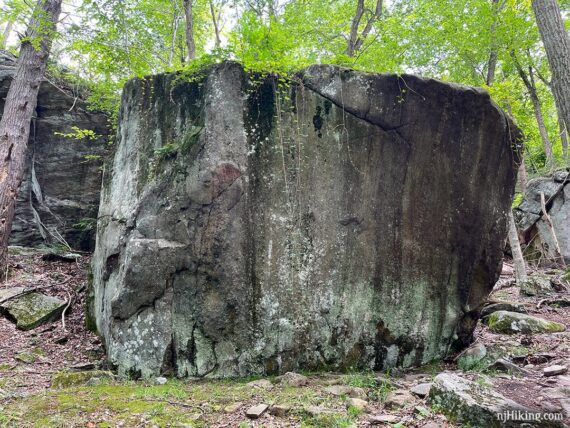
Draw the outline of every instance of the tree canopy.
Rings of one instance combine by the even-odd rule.
[[[414,73],[464,84],[485,87],[500,106],[512,114],[526,136],[526,166],[532,172],[540,172],[568,162],[564,124],[560,123],[552,94],[551,73],[530,0],[473,0],[440,2],[432,0],[325,0],[317,2],[305,0],[71,0],[64,4],[59,36],[54,45],[51,73],[72,75],[79,86],[88,87],[92,108],[116,113],[121,87],[131,77],[195,67],[200,64],[230,59],[241,61],[247,69],[287,74],[313,63],[331,63],[374,72]],[[2,6],[0,27],[10,49],[17,49],[19,41],[17,36],[30,12],[25,0],[6,0]],[[196,51],[194,59],[188,52],[185,9],[189,4],[192,9],[192,36]],[[568,29],[569,0],[559,2]]]

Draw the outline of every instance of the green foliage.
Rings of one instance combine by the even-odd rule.
[[[512,206],[513,209],[518,207],[522,202],[524,198],[524,194],[522,193],[516,193],[513,199]]]
[[[481,372],[485,370],[488,366],[488,361],[484,359],[470,358],[460,358],[458,361],[458,368],[465,372]]]
[[[170,143],[159,148],[154,151],[155,156],[160,160],[164,160],[175,157],[178,152],[179,148],[178,144]]]
[[[81,163],[88,163],[95,162],[99,162],[102,160],[102,156],[101,155],[87,154],[83,156],[83,160],[84,159]]]
[[[303,428],[321,428],[325,427],[330,428],[346,428],[354,426],[353,418],[339,413],[327,413],[323,414],[305,418],[302,422],[300,426]]]
[[[54,135],[75,140],[84,141],[84,140],[91,141],[97,140],[101,136],[97,134],[92,130],[88,129],[82,129],[76,126],[72,126],[72,132],[68,133],[55,132]]]
[[[364,388],[368,390],[368,398],[373,401],[377,401],[381,402],[385,401],[389,393],[395,389],[393,384],[390,379],[390,371],[386,372],[385,376],[379,376],[371,370],[367,371],[361,372],[356,371],[348,374],[346,378],[346,383],[351,386],[356,387]]]
[[[73,225],[73,228],[83,231],[91,231],[95,230],[97,223],[97,219],[95,218],[83,218]]]
[[[486,88],[498,105],[511,114],[525,135],[525,164],[532,174],[545,172],[546,162],[543,145],[528,92],[515,67],[514,57],[524,70],[533,70],[537,92],[557,165],[565,164],[555,106],[549,85],[550,72],[529,0],[502,0],[496,3],[489,0],[470,0],[442,3],[435,0],[396,0],[385,3],[380,19],[373,18],[376,0],[365,0],[364,13],[358,26],[358,35],[369,29],[360,49],[352,56],[347,55],[347,44],[356,9],[356,0],[327,0],[316,2],[302,0],[266,1],[193,0],[193,23],[198,58],[189,62],[186,58],[184,14],[182,0],[84,0],[61,28],[62,35],[54,47],[54,55],[69,65],[78,77],[73,83],[86,88],[89,108],[107,112],[113,124],[118,118],[121,89],[129,78],[179,70],[177,81],[200,82],[211,66],[223,60],[238,60],[249,72],[262,78],[271,73],[287,79],[300,69],[314,63],[330,63],[375,72],[412,73]],[[31,8],[22,0],[6,0],[0,8],[0,23],[14,22],[16,26],[23,26],[31,14]],[[496,77],[490,86],[486,81],[492,52],[496,53]],[[216,40],[212,9],[221,40]]]

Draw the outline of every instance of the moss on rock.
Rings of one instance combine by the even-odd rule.
[[[14,321],[19,329],[26,330],[32,329],[44,323],[55,320],[59,317],[65,306],[65,302],[57,298],[39,293],[33,292],[12,299],[2,304],[0,308],[8,317]]]
[[[503,334],[535,334],[561,332],[566,330],[565,326],[559,323],[542,319],[528,315],[519,313],[504,311],[497,311],[490,315],[486,320],[487,325],[492,332]]]
[[[84,385],[93,379],[104,380],[109,380],[113,379],[113,373],[106,371],[96,370],[94,371],[68,372],[64,371],[56,373],[52,378],[52,387],[60,389],[79,385]]]

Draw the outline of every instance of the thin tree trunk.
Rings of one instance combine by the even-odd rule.
[[[39,0],[29,23],[26,35],[22,42],[15,72],[6,99],[2,118],[0,120],[0,272],[5,272],[7,265],[7,247],[14,215],[16,197],[23,177],[24,166],[32,116],[36,107],[39,88],[44,75],[53,37],[56,30],[56,25],[61,9],[62,0]]]
[[[184,7],[186,24],[185,31],[187,51],[187,55],[189,62],[196,58],[196,49],[194,36],[193,23],[193,0],[184,0]]]
[[[487,70],[486,85],[491,86],[494,81],[497,62],[498,58],[497,47],[495,37],[497,21],[497,16],[505,5],[504,0],[499,6],[499,0],[492,0],[492,3],[494,10],[493,16],[494,15],[490,30],[491,38],[491,44]]]
[[[562,148],[563,153],[563,157],[566,165],[568,165],[569,160],[568,151],[568,130],[567,130],[564,122],[559,112],[558,115],[558,123],[559,129]]]
[[[213,0],[210,0],[209,2],[211,15],[214,28],[215,32],[215,47],[218,48],[221,46],[221,42],[219,25],[215,11]]]
[[[520,189],[523,194],[525,194],[527,189],[528,178],[525,165],[524,160],[525,159],[521,158],[521,163],[518,170],[518,177],[519,181]]]
[[[520,77],[528,91],[533,107],[539,131],[546,155],[546,169],[551,170],[554,166],[554,159],[552,145],[550,141],[542,112],[541,104],[538,95],[534,78],[534,74],[531,66],[529,66],[529,72],[527,76],[517,59],[513,51],[511,55],[514,61],[514,63]]]
[[[171,44],[170,49],[168,61],[168,65],[172,67],[176,46],[176,39],[177,37],[179,24],[181,16],[180,16],[178,8],[175,7],[175,9],[173,13],[172,32]]]
[[[497,61],[498,55],[497,56],[497,51],[495,46],[492,46],[488,62],[488,67],[486,81],[487,86],[491,86],[494,80]]]
[[[516,282],[519,286],[525,281],[527,280],[526,267],[525,261],[521,250],[520,243],[516,226],[514,219],[513,213],[510,208],[508,211],[508,237],[511,250],[513,258],[513,262]]]
[[[367,22],[360,36],[356,41],[354,48],[354,51],[357,52],[360,50],[366,38],[372,29],[374,22],[381,19],[383,11],[383,0],[377,0],[374,14],[370,18]]]
[[[557,0],[532,0],[532,6],[536,19],[537,24],[544,46],[550,66],[552,74],[552,88],[554,97],[561,113],[562,119],[566,126],[566,129],[570,130],[570,38],[565,29],[559,5]]]
[[[554,166],[554,160],[552,147],[544,121],[540,101],[535,91],[530,96],[533,105],[535,116],[537,123],[542,142],[544,147],[546,158],[546,166],[547,170],[551,170]]]
[[[347,43],[346,56],[353,57],[355,53],[355,47],[358,37],[358,30],[360,23],[362,17],[364,12],[364,0],[358,0],[357,7],[354,17],[351,24],[351,28],[348,42]]]
[[[370,17],[360,35],[358,31],[365,8],[364,0],[358,0],[356,11],[351,24],[351,28],[347,44],[346,55],[352,57],[360,50],[366,38],[372,29],[375,21],[380,20],[383,12],[383,0],[377,0],[374,13]]]
[[[7,42],[12,30],[13,24],[11,21],[8,21],[4,30],[3,33],[2,39],[0,41],[0,49],[5,49],[7,44]]]

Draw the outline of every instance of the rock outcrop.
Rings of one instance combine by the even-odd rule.
[[[261,373],[282,373],[298,369],[410,366],[427,363],[469,343],[484,300],[499,276],[506,219],[516,177],[516,128],[482,90],[406,75],[371,75],[326,65],[310,67],[285,87],[275,79],[248,76],[237,63],[219,63],[202,76],[162,75],[130,81],[124,88],[115,159],[105,172],[93,266],[92,313],[106,344],[109,358],[122,372],[150,376],[163,372],[184,376],[234,376]]]
[[[36,113],[33,119],[24,178],[17,199],[15,217],[10,241],[10,245],[35,246],[46,244],[62,244],[62,240],[79,249],[88,249],[94,247],[94,236],[100,191],[102,158],[108,154],[108,127],[107,118],[104,114],[87,111],[85,103],[79,96],[74,96],[71,88],[62,89],[46,80],[40,88]],[[3,110],[5,100],[15,68],[15,58],[0,50],[0,114]],[[95,138],[74,139],[60,135],[73,133],[73,128],[93,131]]]
[[[560,262],[560,256],[564,258],[566,264],[570,263],[570,174],[566,171],[558,171],[550,177],[540,177],[530,181],[523,201],[514,211],[515,218],[522,238],[521,243],[526,245],[525,254],[527,258],[540,263]],[[544,195],[546,208],[552,223],[552,229],[542,214],[541,199],[541,194]],[[560,249],[560,255],[557,254],[556,240]]]

